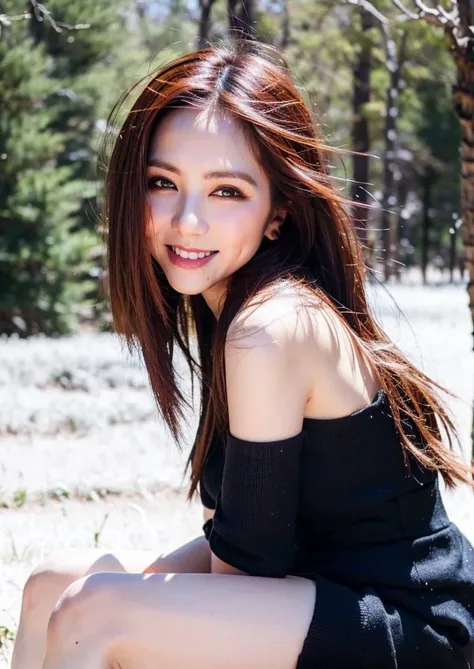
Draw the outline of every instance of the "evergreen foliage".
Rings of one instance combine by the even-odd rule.
[[[23,336],[39,332],[50,334],[67,332],[73,329],[83,297],[91,282],[83,279],[89,268],[88,257],[96,241],[91,231],[78,229],[77,224],[85,185],[82,180],[73,178],[75,172],[71,166],[58,164],[58,158],[65,149],[68,134],[57,127],[61,107],[54,101],[61,82],[53,77],[54,61],[41,43],[36,44],[30,35],[28,20],[18,20],[3,28],[0,38],[0,152],[1,167],[0,180],[0,331],[10,334],[15,332]],[[1,13],[14,16],[19,4],[13,0],[2,1]]]
[[[50,335],[72,332],[85,317],[99,325],[107,321],[106,297],[102,288],[104,242],[99,220],[102,167],[97,161],[107,117],[124,90],[172,57],[197,48],[203,3],[189,0],[43,0],[48,15],[20,18],[33,5],[27,0],[0,0],[0,332],[25,336],[39,331]],[[371,43],[370,98],[358,112],[368,118],[370,133],[370,201],[374,204],[369,218],[370,234],[380,242],[381,204],[385,197],[394,213],[390,223],[397,226],[398,259],[406,265],[437,261],[448,263],[453,247],[451,236],[459,217],[459,129],[453,113],[450,93],[456,72],[443,34],[420,22],[392,23],[397,11],[392,0],[378,0],[377,9],[397,28],[390,33],[399,51],[404,31],[408,31],[397,104],[393,192],[384,193],[383,161],[386,149],[387,96],[393,64],[387,54],[386,33],[375,19],[371,30],[362,31],[360,8],[345,0],[253,0],[250,26],[257,37],[282,49],[293,73],[294,80],[320,121],[322,136],[341,150],[341,159],[333,156],[333,175],[350,195],[351,161],[349,154],[352,140],[354,75],[361,50]],[[229,38],[229,0],[213,0],[206,35],[211,44]],[[132,94],[123,107],[118,124],[134,98]],[[460,238],[454,243],[460,253]]]

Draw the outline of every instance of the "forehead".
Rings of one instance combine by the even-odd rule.
[[[172,156],[176,159],[189,157],[198,159],[202,162],[216,162],[237,167],[237,163],[251,165],[259,169],[258,161],[240,124],[228,115],[219,114],[186,108],[171,110],[158,125],[150,142],[150,155],[157,156],[164,160]]]

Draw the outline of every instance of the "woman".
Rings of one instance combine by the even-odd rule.
[[[311,115],[286,70],[259,45],[245,43],[188,54],[160,69],[138,98],[115,140],[106,186],[111,304],[117,331],[142,350],[159,409],[177,439],[184,403],[173,372],[172,353],[177,344],[201,383],[201,420],[188,463],[191,468],[190,500],[198,490],[205,508],[204,535],[145,566],[139,555],[127,560],[105,554],[90,564],[44,564],[32,574],[26,587],[12,669],[187,668],[199,669],[420,668],[470,668],[474,630],[474,551],[444,511],[437,483],[438,472],[450,487],[461,481],[472,484],[472,468],[460,462],[441,441],[440,428],[454,429],[435,392],[441,388],[412,365],[392,344],[370,314],[365,295],[360,248],[343,199],[331,185],[326,160],[328,149],[317,139]]]

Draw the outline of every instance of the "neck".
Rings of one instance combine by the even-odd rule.
[[[214,285],[202,293],[204,299],[218,321],[221,312],[225,297],[226,289],[226,282],[222,282]]]

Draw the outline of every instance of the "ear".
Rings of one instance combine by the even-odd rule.
[[[279,208],[274,211],[274,215],[268,223],[264,232],[264,236],[273,241],[277,239],[280,235],[280,229],[286,217],[287,213],[287,209],[283,209]]]

